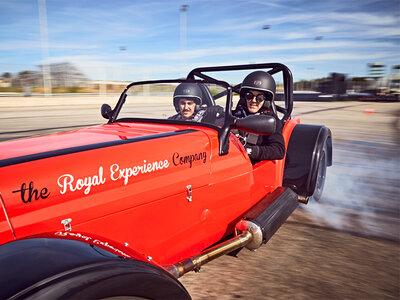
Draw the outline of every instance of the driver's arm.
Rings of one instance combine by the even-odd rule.
[[[203,117],[201,121],[201,122],[215,125],[220,126],[222,126],[224,119],[224,110],[221,106],[215,105],[216,106],[211,106],[207,108],[206,109]]]
[[[285,144],[282,133],[282,122],[277,120],[277,131],[270,135],[261,135],[261,143],[257,143],[257,145],[246,145],[245,147],[248,154],[251,159],[253,164],[260,161],[265,160],[279,160],[284,158],[286,149],[285,148]]]

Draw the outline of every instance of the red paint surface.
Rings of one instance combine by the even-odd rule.
[[[266,195],[282,184],[284,160],[261,162],[253,167],[243,147],[235,136],[231,135],[229,154],[220,156],[217,130],[193,125],[194,132],[57,156],[8,166],[0,167],[0,191],[17,238],[22,238],[39,233],[64,231],[62,220],[70,218],[73,232],[84,232],[88,235],[94,235],[105,242],[118,245],[128,244],[129,251],[146,257],[151,256],[154,262],[164,265],[171,264],[198,253],[234,231],[234,226],[250,208]],[[4,159],[78,146],[176,131],[189,128],[187,126],[140,123],[115,123],[71,132],[0,143],[0,159]],[[12,235],[2,210],[0,213],[0,244],[12,241]],[[287,145],[291,133],[299,119],[288,121],[284,129],[284,137]],[[121,169],[132,173],[129,178],[117,178]],[[192,190],[192,201],[187,200],[189,184]],[[149,163],[161,166],[158,170],[153,170]],[[21,189],[24,183],[26,190],[23,200]],[[133,175],[138,166],[142,166],[142,170]],[[70,184],[63,184],[65,177]],[[92,186],[82,185],[91,181]]]

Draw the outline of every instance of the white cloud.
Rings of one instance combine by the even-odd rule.
[[[399,16],[389,15],[384,15],[376,13],[348,12],[337,12],[319,13],[307,12],[285,14],[284,11],[278,17],[260,17],[255,21],[247,22],[237,18],[225,19],[223,22],[215,21],[213,25],[209,23],[208,26],[201,26],[194,28],[194,32],[199,32],[208,33],[212,35],[218,32],[227,32],[232,35],[250,36],[256,38],[261,38],[270,37],[288,39],[312,38],[319,34],[331,34],[338,37],[350,36],[356,38],[378,38],[382,36],[399,36]],[[266,24],[271,25],[271,29],[266,31],[261,30],[262,26]]]
[[[339,52],[341,53],[333,52],[329,53],[323,53],[308,55],[301,55],[294,57],[290,57],[284,60],[290,62],[318,61],[340,61],[351,60],[355,61],[360,60],[373,60],[385,58],[392,57],[397,54],[390,52],[383,52],[363,53],[361,54],[357,52]]]
[[[309,33],[301,32],[288,32],[290,33],[286,33],[279,35],[283,40],[291,40],[298,39],[307,38],[311,35]]]
[[[193,0],[187,2],[190,6],[187,16],[187,50],[184,55],[179,51],[180,1],[130,1],[122,3],[117,0],[112,4],[104,0],[89,7],[83,2],[59,2],[56,6],[48,1],[48,13],[50,60],[54,62],[70,62],[87,69],[95,78],[100,79],[104,69],[113,76],[126,74],[130,79],[136,74],[162,74],[182,72],[184,64],[187,69],[191,66],[274,61],[285,61],[297,66],[306,61],[323,61],[333,68],[337,65],[334,61],[353,61],[364,66],[366,60],[382,59],[386,62],[398,59],[400,33],[399,12],[388,8],[374,10],[367,9],[378,5],[376,0],[365,0],[349,5],[348,0],[314,1],[246,0],[229,1]],[[4,62],[3,67],[7,64],[41,64],[41,50],[38,13],[31,8],[38,6],[36,1],[20,0],[29,5],[12,4],[16,1],[5,0],[0,5],[0,10],[10,12],[10,17],[5,21],[0,20],[0,56]],[[263,25],[271,25],[270,30],[262,30]],[[119,51],[119,46],[126,46],[128,51]],[[317,36],[323,36],[322,40],[313,40]]]
[[[205,57],[223,55],[241,54],[244,55],[251,53],[263,52],[268,53],[274,51],[274,52],[291,50],[295,56],[297,50],[314,49],[329,49],[334,48],[343,50],[348,49],[353,49],[357,48],[362,49],[370,49],[372,50],[377,48],[384,49],[392,49],[396,52],[397,45],[391,42],[369,42],[365,41],[361,42],[353,41],[311,41],[309,42],[284,43],[275,45],[241,46],[217,47],[199,48],[201,49],[190,50],[186,51],[185,58],[188,59],[197,59]],[[182,60],[182,53],[178,51],[176,52],[137,53],[127,54],[124,58],[150,60],[171,60],[175,61]]]
[[[17,40],[15,41],[0,42],[0,51],[21,50],[31,51],[33,49],[41,49],[41,42],[33,40],[31,41],[27,41]],[[95,49],[100,48],[100,46],[91,44],[85,44],[69,42],[49,42],[49,49],[68,49],[70,50],[75,49],[79,50],[90,49]]]
[[[313,29],[317,32],[323,33],[327,33],[334,32],[335,31],[335,27],[333,26],[318,26],[320,27],[316,27]]]

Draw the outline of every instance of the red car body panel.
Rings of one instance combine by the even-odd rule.
[[[16,239],[15,238],[12,232],[6,211],[4,203],[2,200],[1,196],[1,192],[0,195],[0,209],[0,241],[10,241],[14,239]]]
[[[253,170],[255,179],[258,185],[268,187],[267,193],[279,186],[282,186],[282,182],[285,162],[286,157],[281,160],[277,160],[263,161],[255,165]],[[300,123],[300,118],[295,118],[286,122],[284,129],[282,133],[284,138],[285,143],[285,147],[287,150],[290,137],[293,130],[296,125]]]
[[[32,236],[25,237],[24,240],[29,239],[46,238],[50,239],[54,239],[71,240],[81,242],[88,243],[95,246],[105,250],[117,256],[141,261],[145,262],[149,261],[142,254],[132,249],[127,245],[123,245],[113,241],[106,240],[102,237],[92,233],[79,232],[65,231],[60,231],[36,234]]]
[[[0,213],[0,245],[14,239],[6,217],[6,212],[17,239],[43,232],[55,232],[65,230],[60,221],[70,218],[73,231],[96,235],[120,245],[126,244],[130,248],[146,257],[150,256],[160,265],[171,264],[193,255],[231,233],[236,222],[263,197],[282,184],[284,160],[261,162],[253,167],[242,145],[232,133],[228,155],[219,155],[218,132],[208,127],[125,122],[110,124],[58,134],[0,143],[0,190],[4,208]],[[283,133],[287,145],[292,130],[300,120],[296,119],[287,121]],[[188,185],[191,185],[192,199],[188,200]]]

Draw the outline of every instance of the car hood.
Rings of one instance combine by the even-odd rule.
[[[165,134],[176,132],[183,129],[176,125],[162,124],[136,123],[124,123],[120,123],[106,124],[98,126],[76,130],[74,131],[29,138],[22,139],[3,142],[0,143],[0,161],[2,160],[31,155],[47,152],[74,148],[82,146],[96,145],[143,137],[161,137]]]

